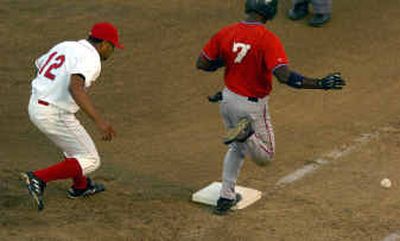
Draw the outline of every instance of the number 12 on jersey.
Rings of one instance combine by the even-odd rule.
[[[241,63],[243,59],[247,54],[250,49],[251,49],[251,45],[249,44],[242,43],[238,42],[234,42],[232,51],[235,53],[237,53],[236,57],[234,61],[234,63]]]
[[[58,56],[54,59],[55,56],[57,55],[57,52],[52,52],[54,53],[51,53],[45,63],[40,69],[38,73],[38,74],[42,74],[42,73],[44,70],[54,58],[53,65],[52,63],[47,69],[44,74],[44,77],[49,78],[47,79],[53,80],[55,79],[55,75],[52,72],[53,69],[57,69],[61,67],[63,64],[65,60],[65,56],[64,55],[60,55]]]

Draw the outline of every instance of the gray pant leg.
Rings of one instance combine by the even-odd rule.
[[[263,99],[256,103],[250,101],[245,97],[240,96],[224,88],[223,96],[224,94],[223,100],[220,105],[220,111],[227,129],[235,127],[241,118],[246,117],[252,119],[252,126],[255,132],[247,141],[243,143],[235,142],[229,146],[229,149],[226,154],[224,160],[222,183],[222,188],[220,193],[221,197],[234,200],[235,196],[234,188],[242,166],[244,161],[244,156],[249,156],[257,165],[264,165],[271,161],[274,154],[275,144],[273,131],[268,109],[268,98]]]
[[[308,0],[292,0],[292,6],[293,6],[300,3],[307,3],[310,1]]]
[[[235,191],[236,179],[237,181],[242,166],[244,161],[244,155],[236,143],[232,143],[225,156],[224,161],[222,179],[222,188],[220,194],[221,197],[229,199],[235,199]]]
[[[235,199],[236,196],[235,191],[235,186],[242,166],[244,161],[244,155],[241,147],[236,143],[232,143],[229,148],[225,155],[223,164],[222,183],[222,187],[220,192],[220,196],[224,198],[231,199]],[[226,129],[233,128],[240,118],[240,116],[236,115],[237,111],[236,107],[238,106],[234,103],[224,101],[221,105],[221,114],[223,118]]]
[[[309,11],[309,1],[305,0],[292,0],[292,5],[290,10],[289,11],[289,16],[293,16],[297,16],[297,14],[307,14]],[[291,18],[293,17],[289,17]]]
[[[313,6],[314,12],[320,14],[330,14],[332,11],[332,0],[311,0],[311,2]]]
[[[275,139],[270,116],[267,103],[260,103],[256,109],[250,115],[253,121],[252,126],[256,133],[249,138],[243,143],[244,149],[244,154],[250,156],[252,161],[258,165],[263,166],[269,163],[272,159],[274,155],[275,149]]]

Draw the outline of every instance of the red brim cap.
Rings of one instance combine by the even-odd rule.
[[[119,36],[117,28],[110,23],[106,22],[100,22],[102,23],[97,23],[92,27],[90,35],[95,38],[107,41],[113,44],[116,48],[123,49],[124,47],[123,45],[119,43]]]
[[[120,49],[124,49],[124,45],[121,44],[117,42],[118,43],[112,43],[115,47]]]

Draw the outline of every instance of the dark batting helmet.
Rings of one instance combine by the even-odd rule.
[[[245,12],[248,13],[255,12],[259,14],[265,18],[267,20],[272,20],[276,14],[278,5],[278,0],[246,0],[245,5]]]

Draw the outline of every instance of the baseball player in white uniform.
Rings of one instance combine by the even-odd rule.
[[[87,39],[76,41],[67,41],[57,44],[46,53],[38,58],[35,62],[37,72],[35,78],[32,82],[32,91],[29,106],[29,116],[34,125],[42,132],[59,148],[63,151],[64,159],[60,162],[47,168],[26,172],[21,174],[29,192],[35,201],[39,211],[44,208],[43,197],[44,190],[48,182],[63,179],[72,179],[73,183],[68,192],[69,198],[76,198],[95,194],[106,190],[102,184],[94,183],[87,175],[100,167],[100,158],[93,140],[74,115],[80,108],[95,122],[102,134],[102,139],[110,142],[116,133],[110,124],[96,109],[87,93],[88,89],[99,76],[101,71],[101,61],[107,60],[113,52],[115,47],[124,48],[119,42],[118,30],[111,23],[103,22],[94,24]]]

